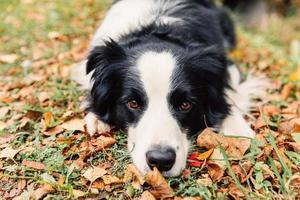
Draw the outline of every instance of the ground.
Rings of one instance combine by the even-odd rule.
[[[199,137],[192,149],[187,168],[179,178],[163,178],[158,171],[153,171],[144,178],[133,166],[126,148],[126,135],[121,132],[109,132],[98,134],[91,138],[86,133],[83,118],[85,114],[79,105],[84,95],[69,78],[69,73],[72,66],[85,57],[89,40],[108,7],[110,2],[106,0],[84,0],[80,1],[58,0],[47,1],[27,0],[11,0],[0,3],[0,154],[0,199],[72,199],[77,198],[106,199],[151,199],[158,198],[181,199],[181,197],[194,197],[194,199],[295,199],[300,198],[300,102],[300,25],[296,15],[292,10],[289,18],[283,19],[272,18],[267,28],[256,31],[238,26],[238,47],[230,55],[246,74],[251,71],[266,75],[270,80],[270,87],[267,96],[263,97],[247,118],[258,135],[254,140],[243,138],[226,138],[207,129]]]

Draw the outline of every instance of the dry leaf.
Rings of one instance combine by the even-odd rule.
[[[250,146],[251,141],[249,140],[251,139],[245,139],[226,137],[222,135],[214,133],[210,128],[207,128],[198,136],[197,141],[198,146],[204,148],[208,149],[212,149],[216,148],[220,145],[223,147],[226,153],[229,157],[232,157],[237,159],[241,159]]]
[[[52,117],[52,113],[51,112],[47,112],[43,114],[45,125],[47,127],[49,127],[51,123]]]
[[[52,186],[48,184],[44,184],[44,185],[40,187],[36,190],[34,191],[32,195],[33,195],[33,198],[37,200],[41,199],[46,195],[52,192],[53,191],[54,191],[53,187]]]
[[[51,136],[56,135],[63,132],[64,130],[62,127],[58,126],[55,127],[43,132],[43,134],[47,136]]]
[[[4,130],[7,126],[8,125],[4,122],[0,121],[0,130]]]
[[[283,87],[283,88],[281,92],[281,99],[284,100],[289,99],[287,98],[291,95],[290,94],[294,87],[294,84],[293,83],[289,83],[287,84]]]
[[[0,62],[6,63],[10,64],[15,62],[19,57],[17,54],[8,54],[4,55],[0,55]]]
[[[127,167],[127,168],[124,175],[124,182],[128,182],[132,180],[132,185],[135,189],[139,189],[145,182],[145,178],[143,174],[132,164],[129,164]]]
[[[23,165],[30,168],[41,170],[45,169],[45,165],[43,163],[32,161],[23,160],[22,162],[22,166]]]
[[[141,196],[140,200],[156,200],[156,198],[148,191],[144,191]]]
[[[107,172],[104,168],[100,167],[92,167],[88,169],[87,169],[83,175],[86,179],[93,183],[96,179],[100,178],[106,174]]]
[[[78,190],[73,189],[73,194],[75,199],[77,199],[81,197],[84,197],[85,196],[85,192]]]
[[[83,132],[85,131],[84,127],[85,123],[84,120],[78,118],[74,118],[66,122],[62,123],[64,124],[59,125],[66,130],[71,131],[79,131]]]
[[[173,191],[165,179],[158,170],[159,169],[155,168],[147,174],[146,179],[147,182],[152,188],[151,192],[155,198],[161,199],[173,197]]]
[[[11,110],[7,107],[4,107],[0,108],[0,119],[4,117],[5,117],[5,115]]]
[[[214,151],[214,149],[209,149],[209,150],[203,153],[200,153],[197,157],[198,160],[205,160],[209,158],[212,154]]]
[[[17,150],[10,148],[12,147],[6,147],[5,149],[1,150],[0,155],[0,159],[3,158],[9,158],[13,159],[21,150],[22,149],[15,149]]]
[[[16,136],[14,135],[3,135],[5,136],[0,136],[0,145],[5,144],[3,143],[8,143],[14,140]]]
[[[40,103],[44,103],[45,101],[50,99],[51,96],[50,93],[46,92],[41,92],[38,94],[38,98],[40,102]]]
[[[208,173],[210,177],[213,181],[214,182],[219,182],[223,176],[224,174],[224,169],[220,166],[217,164],[212,162],[208,162],[207,165]]]
[[[122,179],[121,181],[118,177],[110,175],[106,175],[102,176],[102,179],[105,185],[106,183],[106,185],[115,184],[122,183]]]
[[[107,137],[102,135],[98,137],[99,138],[93,139],[91,140],[91,144],[94,146],[96,146],[96,150],[99,151],[112,146],[112,145],[116,143],[116,140],[114,138],[110,137]]]

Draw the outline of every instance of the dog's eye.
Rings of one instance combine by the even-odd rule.
[[[130,100],[127,102],[127,106],[132,109],[139,109],[140,107],[139,103],[135,100]]]
[[[192,104],[189,102],[182,102],[180,106],[179,105],[179,110],[182,111],[188,111],[192,108]]]

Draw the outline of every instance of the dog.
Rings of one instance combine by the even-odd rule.
[[[141,172],[145,174],[154,167],[158,168],[164,176],[174,177],[179,175],[185,167],[191,138],[207,127],[211,127],[223,134],[250,137],[254,137],[255,134],[243,116],[253,104],[252,97],[262,95],[265,85],[265,79],[258,77],[249,77],[243,81],[240,71],[228,57],[228,52],[235,47],[236,39],[234,25],[228,13],[222,8],[216,6],[208,0],[120,0],[113,3],[102,23],[97,30],[90,44],[89,54],[86,60],[77,65],[72,76],[87,93],[87,100],[84,105],[88,113],[86,118],[87,130],[91,135],[103,128],[114,127],[122,130],[128,134],[128,146],[133,162]]]

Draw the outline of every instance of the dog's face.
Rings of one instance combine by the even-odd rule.
[[[207,126],[213,126],[219,123],[228,113],[228,106],[225,100],[224,91],[226,80],[226,60],[224,54],[213,48],[205,49],[197,47],[187,49],[160,44],[149,46],[142,46],[134,50],[122,47],[112,41],[95,48],[91,53],[88,59],[87,68],[88,73],[94,70],[93,75],[93,84],[90,95],[90,111],[97,115],[102,121],[123,130],[128,133],[128,147],[133,159],[134,163],[144,174],[151,168],[155,166],[167,176],[177,176],[184,169],[189,146],[189,138]]]

